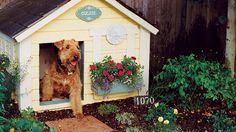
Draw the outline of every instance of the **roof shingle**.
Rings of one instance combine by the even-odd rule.
[[[70,0],[15,0],[0,10],[0,31],[9,36],[12,37],[18,33],[25,29],[32,24],[41,18],[44,17],[45,14],[56,8],[61,6],[65,3],[69,1]]]

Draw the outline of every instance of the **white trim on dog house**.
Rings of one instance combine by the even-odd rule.
[[[18,92],[19,108],[22,110],[28,108],[26,107],[32,106],[32,99],[31,95],[32,85],[32,77],[31,66],[30,62],[31,54],[31,43],[32,43],[30,38],[28,38],[26,39],[20,43],[18,50],[19,64],[21,64],[19,68],[25,71],[29,71],[25,73],[24,78],[21,82],[19,87]],[[27,49],[27,51],[24,50]]]
[[[48,15],[35,23],[33,24],[32,25],[32,26],[26,29],[18,34],[12,37],[15,38],[17,42],[21,42],[22,41],[41,28],[54,19],[62,14],[75,5],[81,1],[82,0],[71,0],[66,4],[57,9],[56,9],[49,13],[45,15]],[[140,17],[126,8],[125,7],[115,0],[105,0],[108,4],[112,5],[112,6],[120,11],[131,19],[138,23],[139,24],[144,28],[150,32],[154,34],[157,34],[159,30]]]
[[[136,22],[145,28],[145,29],[154,34],[156,34],[160,31],[152,25],[150,24],[142,18],[137,15],[126,8],[118,2],[115,0],[105,0],[106,2],[110,4],[117,9],[123,13]]]
[[[143,49],[141,50],[140,51],[140,55],[142,55],[142,57],[140,57],[140,63],[143,67],[144,65],[143,78],[145,86],[143,87],[139,93],[139,95],[146,95],[148,94],[149,82],[149,70],[150,60],[149,62],[150,58],[150,34],[146,29],[142,28],[140,30],[140,49]]]
[[[45,15],[46,17],[43,18],[32,24],[31,24],[32,26],[23,31],[18,34],[12,37],[15,38],[17,42],[21,42],[22,41],[26,38],[28,37],[36,31],[38,30],[54,19],[62,14],[75,5],[82,0],[71,0],[71,1],[64,5],[58,9],[54,10],[50,12]]]

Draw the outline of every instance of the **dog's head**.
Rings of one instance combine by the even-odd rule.
[[[61,63],[68,71],[69,72],[73,72],[75,71],[79,61],[80,61],[80,50],[79,43],[73,39],[71,40],[62,40],[54,43],[54,44],[58,49],[58,58],[60,59]]]

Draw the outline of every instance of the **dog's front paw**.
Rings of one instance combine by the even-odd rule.
[[[84,117],[84,115],[80,113],[75,113],[77,114],[74,114],[77,119],[83,119]]]

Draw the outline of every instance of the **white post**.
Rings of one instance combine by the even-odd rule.
[[[236,13],[235,4],[235,0],[229,0],[228,3],[228,24],[226,40],[226,44],[225,59],[226,61],[225,62],[228,68],[230,68],[232,72],[232,76],[234,76],[234,71],[235,73],[234,69],[235,61],[235,49],[236,39],[235,41],[236,33],[236,29],[235,31],[236,20],[235,15],[236,15],[235,11]]]
[[[143,74],[144,84],[145,85],[139,93],[139,95],[145,95],[149,94],[147,93],[149,89],[149,74],[150,52],[150,32],[145,29],[141,27],[140,32],[140,63],[143,67],[144,65],[144,70]]]
[[[23,80],[20,83],[19,89],[17,91],[18,95],[19,107],[20,110],[25,109],[28,107],[32,107],[32,102],[31,93],[32,85],[31,68],[30,60],[31,56],[31,46],[32,44],[29,38],[27,38],[18,44],[18,55],[20,67],[21,70],[23,70],[24,76]]]

